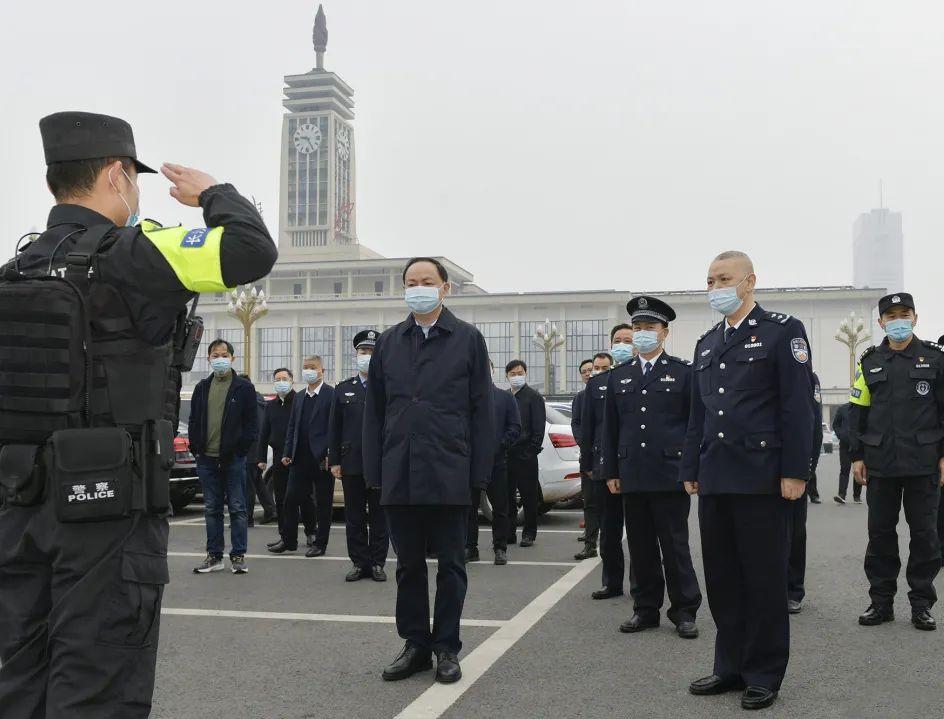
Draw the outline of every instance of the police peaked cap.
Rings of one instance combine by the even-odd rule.
[[[631,299],[627,304],[627,312],[629,313],[631,321],[653,321],[660,322],[667,325],[676,319],[676,314],[672,307],[663,301],[655,297],[649,296],[638,296]]]
[[[371,348],[375,347],[377,339],[379,338],[379,332],[370,328],[369,330],[363,330],[355,335],[353,342],[355,349],[359,349],[362,347]]]
[[[133,161],[138,173],[155,173],[156,171],[138,160],[131,126],[124,120],[106,115],[71,111],[56,113],[42,118],[39,124],[47,166],[59,162],[98,159],[112,157],[127,157]]]
[[[915,303],[911,294],[903,292],[900,292],[884,296],[880,299],[878,304],[879,314],[883,314],[894,306],[902,306],[916,311]]]

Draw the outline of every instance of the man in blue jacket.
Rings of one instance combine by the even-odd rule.
[[[521,431],[521,420],[515,398],[507,391],[493,385],[495,431],[497,444],[491,478],[485,491],[490,502],[492,510],[492,534],[495,565],[507,565],[507,543],[509,516],[507,478],[507,451],[517,440]],[[478,561],[480,557],[478,546],[478,515],[482,489],[473,486],[465,557],[467,561]],[[494,365],[489,359],[489,364],[494,376]]]
[[[231,526],[231,561],[233,574],[244,574],[248,571],[245,559],[247,548],[247,515],[245,491],[246,456],[256,441],[258,433],[258,416],[256,394],[252,383],[237,376],[233,369],[234,349],[228,341],[218,339],[210,343],[208,353],[212,374],[198,383],[193,392],[188,428],[190,448],[196,459],[197,471],[203,489],[205,508],[207,543],[207,555],[203,563],[194,569],[194,573],[203,574],[223,570],[224,531],[223,514],[224,494],[228,502]]]
[[[450,291],[447,270],[435,258],[413,258],[404,269],[405,300],[412,312],[404,321],[386,330],[377,342],[369,368],[363,435],[364,475],[368,487],[379,487],[392,542],[398,558],[396,618],[398,632],[405,641],[404,649],[382,674],[386,681],[400,680],[432,667],[432,651],[438,656],[436,679],[444,684],[459,681],[460,619],[467,587],[464,553],[472,488],[486,488],[495,459],[494,400],[487,350],[483,335],[473,326],[456,318],[442,303]],[[433,632],[430,627],[426,548],[433,548],[438,558]]]

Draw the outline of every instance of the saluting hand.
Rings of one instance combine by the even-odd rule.
[[[687,481],[683,483],[685,491],[690,495],[694,495],[698,493],[698,482],[689,482]]]
[[[868,479],[868,472],[863,460],[853,461],[853,475],[854,481],[861,485],[866,486]]]
[[[796,500],[803,496],[806,486],[806,481],[800,479],[786,478],[781,478],[781,490],[783,498],[790,500]]]
[[[617,479],[611,479],[607,481],[607,486],[611,494],[619,494],[621,490],[621,486],[620,479],[616,478]]]
[[[170,188],[170,195],[182,204],[193,207],[198,207],[200,194],[207,189],[219,183],[210,175],[197,169],[171,163],[164,163],[161,168],[162,173],[174,186]]]

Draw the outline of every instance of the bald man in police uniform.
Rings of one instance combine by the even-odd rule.
[[[733,250],[718,255],[710,266],[707,279],[709,306],[726,317],[702,336],[696,344],[690,418],[683,451],[681,477],[688,492],[699,496],[699,521],[708,601],[717,629],[713,673],[690,684],[691,694],[710,695],[743,689],[741,704],[746,710],[769,707],[777,697],[789,659],[789,617],[787,609],[788,503],[802,497],[809,474],[812,439],[812,389],[810,378],[811,353],[802,322],[788,315],[763,310],[753,298],[757,279],[749,256]]]
[[[866,487],[868,510],[868,542],[864,566],[870,585],[870,606],[859,618],[860,625],[871,626],[894,620],[893,606],[900,566],[897,526],[902,505],[911,534],[910,551],[906,572],[913,625],[919,630],[934,631],[937,625],[930,611],[937,599],[934,581],[942,564],[936,525],[940,486],[944,486],[944,352],[939,344],[919,339],[914,332],[917,316],[914,299],[909,293],[901,292],[884,296],[878,303],[879,321],[887,336],[880,345],[868,348],[861,356],[850,400],[851,449],[854,480]]]
[[[664,352],[663,346],[676,313],[671,306],[654,296],[641,296],[631,299],[626,307],[632,321],[637,358],[608,372],[607,379],[601,472],[611,494],[622,494],[628,547],[636,582],[630,588],[634,601],[634,615],[620,626],[620,632],[635,633],[658,626],[666,588],[671,603],[667,615],[680,637],[690,639],[699,636],[695,618],[702,599],[689,548],[688,520],[691,500],[679,481],[679,465],[690,412],[692,363]]]
[[[32,305],[44,308],[45,316],[32,316],[28,295],[17,322],[19,337],[0,336],[0,373],[19,388],[16,394],[0,391],[0,485],[4,499],[0,523],[0,716],[57,719],[143,718],[150,715],[163,589],[168,580],[166,507],[167,489],[166,461],[160,447],[171,447],[177,420],[181,369],[186,365],[179,338],[188,335],[187,304],[202,292],[220,292],[266,275],[276,260],[277,250],[254,204],[202,171],[166,163],[160,170],[173,183],[169,193],[184,205],[202,208],[206,227],[190,229],[137,220],[140,210],[139,174],[155,172],[138,159],[131,126],[119,118],[83,112],[61,112],[41,119],[40,128],[47,167],[46,182],[56,201],[45,230],[0,270],[5,311],[12,311],[12,288],[44,285]],[[75,442],[87,462],[96,436],[117,437],[123,429],[133,443],[133,478],[114,480],[115,492],[82,493],[85,522],[69,521],[77,510],[72,496],[63,496],[51,474],[45,494],[43,474],[33,466],[33,455],[63,435],[55,430],[68,426],[94,439],[89,443]],[[88,315],[91,353],[70,351],[50,338],[62,338],[71,318],[57,316],[51,311],[56,280],[47,279],[50,272],[63,275],[81,290]],[[84,397],[89,419],[72,417],[67,389],[76,382],[71,370],[92,356],[91,383],[84,380],[75,397]],[[131,498],[131,510],[116,519],[108,505],[120,500],[119,488]],[[77,448],[76,464],[84,460]]]
[[[377,582],[387,581],[384,567],[389,547],[386,521],[381,508],[379,490],[367,487],[363,475],[362,437],[363,419],[370,359],[380,333],[375,329],[360,331],[353,339],[358,371],[356,375],[340,383],[335,389],[329,422],[329,437],[328,462],[332,474],[343,486],[348,554],[354,566],[344,578],[350,583],[369,577]]]

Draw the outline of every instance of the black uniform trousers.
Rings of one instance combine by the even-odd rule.
[[[251,457],[246,464],[246,495],[249,524],[253,523],[256,500],[257,496],[263,509],[264,519],[270,518],[277,515],[275,504],[272,494],[265,482],[262,473],[257,464],[255,457]]]
[[[647,619],[658,618],[667,588],[670,603],[667,617],[675,624],[685,621],[694,621],[702,599],[690,552],[688,522],[691,500],[684,492],[639,492],[622,494],[630,560],[635,573],[635,582],[631,583],[630,591],[633,598],[635,613]]]
[[[99,719],[103,717],[144,718],[150,715],[159,634],[161,601],[168,578],[167,558],[168,526],[166,520],[149,516],[96,523],[59,523],[52,501],[33,507],[4,507],[0,513],[0,718]]]
[[[460,639],[460,621],[468,584],[464,556],[469,507],[448,505],[389,505],[384,507],[387,518],[391,541],[397,556],[396,578],[397,582],[396,623],[399,636],[422,650],[459,652],[462,645]],[[426,558],[427,546],[434,547],[438,558],[432,633],[430,627],[428,574]]]
[[[333,500],[334,479],[330,472],[321,468],[318,462],[306,451],[300,451],[290,470],[285,502],[285,520],[281,532],[282,539],[289,547],[297,547],[299,509],[306,504],[311,505],[314,491],[314,546],[326,548],[329,540]]]
[[[838,495],[844,499],[846,498],[849,484],[852,464],[851,451],[848,443],[840,441],[839,446],[839,456],[840,464],[838,486]],[[854,499],[858,499],[861,497],[862,485],[852,481]]]
[[[805,578],[807,547],[807,522],[809,506],[807,498],[808,491],[796,501],[790,502],[787,509],[788,513],[787,523],[789,544],[788,575],[787,583],[788,591],[788,599],[802,603],[805,596]]]
[[[909,557],[906,569],[906,576],[910,589],[907,596],[914,610],[930,609],[937,600],[934,581],[941,566],[941,553],[936,525],[939,501],[939,475],[917,477],[870,477],[866,486],[866,497],[868,504],[868,529],[869,539],[864,566],[870,585],[869,593],[873,604],[886,607],[892,605],[897,589],[897,578],[901,567],[897,530],[900,508],[904,506],[905,517],[910,529]]]
[[[509,492],[507,486],[507,466],[504,462],[493,466],[491,478],[485,490],[492,508],[492,545],[494,550],[507,549],[507,541],[510,523],[508,505]],[[478,515],[481,498],[482,489],[474,487],[471,491],[471,506],[469,514],[469,522],[466,545],[468,549],[478,548],[479,525]]]
[[[622,494],[612,494],[604,482],[596,482],[600,487],[602,500],[599,550],[602,563],[602,587],[622,591],[625,568],[625,563],[622,544],[624,525],[624,511]],[[632,564],[629,572],[631,585],[635,585]]]
[[[383,567],[386,561],[389,545],[386,517],[380,507],[380,489],[367,489],[363,475],[345,474],[342,477],[348,555],[355,566],[369,571],[374,566]]]
[[[272,466],[272,486],[278,518],[278,528],[281,536],[285,529],[285,505],[290,469],[281,464],[281,460]],[[314,504],[310,496],[297,509],[296,518],[299,512],[306,536],[315,534]]]
[[[537,455],[526,458],[508,457],[507,464],[508,510],[510,519],[508,534],[508,541],[512,543],[516,540],[517,512],[516,490],[521,499],[524,516],[522,536],[536,537],[539,495],[538,460]]]
[[[584,526],[584,534],[587,544],[596,546],[598,542],[601,522],[602,502],[604,498],[602,492],[608,491],[604,483],[596,481],[582,473],[581,478],[581,490],[583,502]]]
[[[717,628],[713,673],[726,679],[741,677],[746,684],[779,690],[789,660],[789,616],[787,611],[788,513],[787,501],[778,495],[718,494],[699,496],[699,519],[708,603]]]
[[[939,504],[938,515],[938,531],[939,543],[941,548],[942,564],[944,566],[944,492],[942,490]]]

